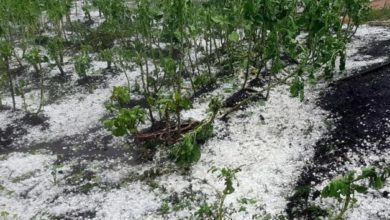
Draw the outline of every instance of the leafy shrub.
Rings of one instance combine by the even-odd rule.
[[[113,88],[113,91],[110,100],[109,104],[106,105],[106,108],[111,111],[114,109],[112,108],[122,108],[126,106],[126,105],[130,103],[130,92],[128,87],[122,86],[117,86]]]
[[[64,41],[62,38],[58,37],[53,37],[55,38],[50,39],[48,43],[48,54],[51,60],[53,60],[58,68],[59,68],[61,74],[64,75],[65,75],[65,73],[62,67],[63,63],[63,59],[65,48]]]
[[[107,69],[110,69],[112,67],[113,57],[114,56],[113,51],[112,49],[105,49],[100,52],[101,59],[102,58],[106,63],[107,61]]]
[[[105,121],[104,120],[104,125],[106,129],[110,130],[115,136],[123,136],[127,134],[137,134],[138,132],[137,126],[145,122],[145,112],[141,107],[137,106],[131,109],[121,108],[117,114],[112,118]]]
[[[87,72],[90,67],[91,63],[91,59],[88,54],[84,53],[81,54],[75,57],[75,70],[79,77],[85,77],[87,76]]]
[[[183,140],[178,144],[175,145],[172,150],[172,154],[176,163],[180,165],[189,165],[196,162],[200,160],[201,156],[201,151],[199,146],[197,143],[196,138],[196,134],[191,133],[191,134],[185,136]]]

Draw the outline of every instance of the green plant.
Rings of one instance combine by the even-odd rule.
[[[209,170],[209,172],[216,173],[217,171],[218,175],[217,176],[219,180],[223,180],[224,182],[225,187],[222,192],[217,193],[219,197],[218,208],[216,214],[215,219],[221,220],[224,218],[225,214],[224,207],[224,203],[226,199],[227,196],[233,193],[234,193],[235,189],[234,185],[234,181],[236,181],[236,174],[241,171],[241,167],[235,168],[219,168],[213,167]],[[238,187],[238,182],[237,185]]]
[[[170,209],[169,204],[166,202],[164,202],[160,208],[159,211],[162,215],[165,215],[169,213]]]
[[[338,200],[338,202],[343,204],[341,208],[338,213],[333,215],[331,219],[338,220],[342,220],[345,214],[357,201],[355,198],[355,194],[358,193],[366,194],[369,188],[378,189],[376,190],[383,188],[386,180],[390,175],[390,167],[386,168],[382,172],[378,172],[374,167],[370,167],[363,169],[361,175],[356,175],[356,172],[353,171],[348,173],[344,176],[335,178],[322,190],[321,197],[326,198],[333,198]]]
[[[25,112],[28,112],[28,106],[26,100],[25,93],[26,95],[26,88],[27,84],[26,81],[22,80],[19,80],[19,81],[16,87],[16,95],[20,95],[22,99],[23,104],[22,105],[23,108]]]
[[[115,86],[113,89],[113,90],[112,94],[110,98],[110,102],[106,105],[106,108],[111,111],[112,111],[116,108],[122,108],[126,107],[126,105],[130,103],[130,92],[128,87],[122,86]]]
[[[91,63],[91,59],[89,55],[88,56],[88,52],[84,51],[83,52],[75,57],[75,62],[74,64],[76,73],[81,77],[85,77],[87,76],[87,72],[90,67]]]
[[[216,83],[216,78],[206,73],[202,73],[204,74],[200,74],[194,77],[193,83],[196,91],[200,89],[205,88],[210,85]]]
[[[5,218],[9,217],[10,213],[9,215],[9,212],[5,211],[1,211],[0,213],[0,217]]]
[[[36,48],[34,48],[27,54],[26,55],[26,59],[34,68],[37,75],[39,76],[40,80],[40,101],[39,106],[36,112],[37,114],[42,111],[44,104],[44,71],[43,73],[41,64],[43,61],[45,57],[41,55],[41,53],[40,49]]]
[[[7,86],[7,75],[5,74],[0,74],[0,109],[4,108],[3,107],[2,97],[3,93],[5,90]],[[1,64],[0,62],[0,69],[2,69]]]
[[[213,133],[213,123],[216,116],[222,104],[221,103],[219,97],[215,97],[210,100],[208,111],[210,112],[209,118],[201,122],[201,124],[191,131],[185,134],[183,138],[179,143],[174,145],[171,151],[171,154],[177,164],[182,165],[190,165],[198,161],[201,157],[201,150],[199,145],[207,140],[212,137]]]
[[[92,8],[92,5],[89,4],[89,1],[84,1],[84,4],[82,5],[82,9],[85,15],[88,19],[91,23],[92,19],[90,12]]]
[[[184,110],[190,109],[192,107],[192,103],[190,99],[184,96],[182,96],[182,94],[178,92],[177,92],[169,96],[163,97],[158,100],[158,103],[161,107],[163,111],[163,115],[165,115],[167,121],[170,121],[170,117],[171,113],[176,115],[177,124],[177,128],[178,134],[181,134],[181,111]]]
[[[211,219],[213,216],[213,211],[212,207],[208,206],[210,205],[206,203],[204,203],[200,205],[199,209],[195,212],[195,216],[200,219]]]
[[[179,164],[180,165],[188,165],[198,161],[201,157],[201,151],[196,138],[196,134],[195,132],[191,132],[191,134],[187,134],[180,143],[176,144],[173,148],[171,152],[174,158],[175,162]]]
[[[113,50],[111,49],[105,49],[101,51],[100,50],[100,55],[102,59],[106,62],[107,62],[107,69],[111,69],[113,60],[114,58]]]
[[[137,134],[138,132],[137,126],[144,123],[145,121],[145,113],[143,109],[138,106],[135,107],[131,109],[122,108],[117,112],[115,116],[110,119],[104,121],[104,125],[106,129],[110,130],[115,136],[123,136],[127,134]]]
[[[49,41],[48,46],[48,54],[51,60],[53,60],[58,68],[62,76],[65,76],[65,73],[62,67],[64,60],[64,54],[65,50],[64,41],[62,38],[58,37],[54,37]]]
[[[37,48],[33,48],[25,57],[29,64],[31,64],[34,68],[37,74],[39,75],[41,71],[41,64],[42,60],[41,51]]]
[[[12,52],[12,46],[9,42],[5,41],[0,41],[0,67],[5,70],[8,79],[10,91],[12,99],[13,107],[13,111],[17,110],[16,109],[15,94],[15,90],[13,77],[11,73],[10,67],[10,63]]]

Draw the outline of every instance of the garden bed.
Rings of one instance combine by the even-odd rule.
[[[43,61],[44,78],[47,100],[40,114],[24,111],[24,100],[17,94],[16,111],[12,111],[12,100],[9,93],[5,93],[0,114],[0,217],[24,219],[206,219],[210,209],[221,201],[221,193],[232,192],[223,200],[225,218],[235,219],[278,218],[314,219],[336,208],[334,200],[320,199],[320,192],[331,178],[371,165],[381,168],[390,164],[390,101],[390,69],[389,64],[390,28],[362,25],[346,49],[346,71],[335,71],[342,59],[335,61],[334,80],[313,82],[302,74],[283,80],[300,63],[286,54],[277,54],[272,62],[266,63],[263,71],[248,65],[249,61],[238,64],[244,57],[235,58],[237,50],[249,47],[240,30],[224,37],[238,47],[221,49],[224,40],[195,38],[188,41],[201,46],[184,50],[189,58],[200,61],[194,67],[191,62],[185,67],[199,70],[176,71],[175,62],[184,56],[175,49],[172,59],[161,59],[169,57],[168,39],[162,38],[147,50],[129,54],[120,51],[121,60],[109,69],[107,62],[100,61],[100,47],[115,47],[117,42],[111,44],[92,42],[95,47],[84,51],[78,41],[66,55],[64,64],[65,76],[60,76],[58,70]],[[386,219],[389,215],[389,181],[383,189],[359,196],[355,208],[347,212],[346,219]],[[70,16],[73,25],[87,26],[87,39],[101,36],[94,30],[106,20],[96,11],[91,11],[89,16],[81,9],[82,1],[74,1]],[[37,95],[41,86],[39,78],[34,78],[32,68],[16,68],[11,71],[19,80],[33,81],[25,89],[26,97]],[[121,111],[130,122],[119,133],[110,132],[102,125]],[[78,68],[87,60],[92,58],[90,72],[86,75],[75,76],[73,62],[80,62]],[[214,133],[198,143],[198,130],[205,122]],[[196,158],[188,163],[181,164],[170,158],[179,154]],[[277,74],[273,68],[266,68],[274,61],[287,68]],[[27,103],[30,110],[35,110],[38,98],[30,98]],[[160,85],[157,83],[172,75],[174,80]],[[134,120],[132,110],[143,110]],[[128,44],[130,51],[137,50],[137,45]],[[157,116],[153,127],[150,114]],[[231,179],[234,190],[227,188]],[[182,83],[175,81],[177,77],[183,77]],[[221,100],[216,107],[212,105],[215,100]],[[159,69],[168,73],[163,78]],[[149,85],[144,79],[152,76]],[[218,23],[220,18],[213,17],[213,22]],[[141,146],[152,141],[152,146]],[[147,95],[158,89],[157,94]],[[150,111],[144,110],[154,104]],[[126,133],[124,137],[113,136]],[[38,43],[45,45],[44,39]],[[242,88],[244,81],[248,84]]]

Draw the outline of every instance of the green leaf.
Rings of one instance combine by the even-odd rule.
[[[375,177],[377,174],[374,167],[366,167],[368,168],[364,168],[362,171],[362,177],[364,178]]]
[[[221,16],[214,16],[210,18],[212,19],[211,20],[216,23],[220,25],[223,25],[225,23],[225,19]]]
[[[364,186],[360,185],[353,185],[353,189],[354,189],[359,193],[366,194],[368,190],[368,188]]]
[[[300,77],[296,77],[293,82],[291,86],[290,87],[290,92],[293,98],[294,97],[299,97],[301,100],[302,101],[304,97],[304,83]]]
[[[107,129],[111,129],[114,125],[114,121],[112,120],[105,120],[103,123],[105,128]]]
[[[374,188],[377,189],[381,189],[385,186],[384,185],[385,182],[382,178],[379,177],[375,178],[375,179],[373,183]]]
[[[229,41],[234,42],[238,42],[240,37],[238,33],[235,31],[234,31],[230,33],[228,37]]]

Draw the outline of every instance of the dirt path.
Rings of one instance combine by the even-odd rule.
[[[387,6],[390,7],[390,0],[375,0],[371,2],[371,4],[372,8],[377,9],[381,9]]]

